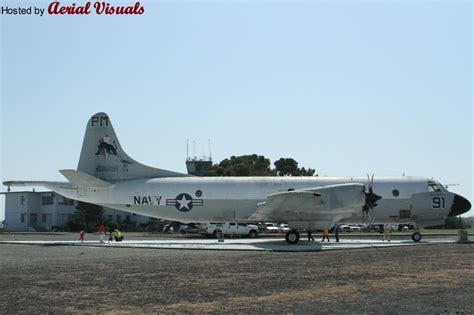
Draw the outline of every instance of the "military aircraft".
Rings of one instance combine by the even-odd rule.
[[[418,227],[423,227],[444,224],[446,217],[466,213],[472,206],[466,198],[449,191],[437,181],[428,178],[403,176],[378,178],[349,177],[197,177],[143,165],[127,155],[121,146],[107,114],[97,112],[88,122],[77,170],[60,170],[68,182],[30,181],[7,181],[2,184],[9,186],[42,186],[68,198],[157,218],[184,222],[287,222],[290,228],[285,237],[288,243],[295,244],[300,240],[299,230],[314,230],[326,228],[336,223],[414,223]],[[411,236],[414,241],[420,241],[422,237],[418,230]]]

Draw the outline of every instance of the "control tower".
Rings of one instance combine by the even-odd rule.
[[[187,152],[186,165],[188,174],[198,176],[203,176],[204,172],[212,166],[212,159],[210,151],[210,140],[209,143],[209,156],[204,155],[204,154],[200,157],[196,157],[195,151],[192,158],[189,156],[188,143],[187,144]],[[193,145],[195,148],[194,142],[193,140]]]

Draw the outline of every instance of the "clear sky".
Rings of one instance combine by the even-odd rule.
[[[260,153],[274,161],[281,157],[293,157],[303,166],[315,168],[320,175],[415,175],[432,177],[444,183],[461,184],[449,188],[473,201],[472,72],[472,3],[451,1],[327,2],[233,1],[141,1],[146,11],[142,16],[1,16],[1,180],[63,180],[59,169],[76,168],[86,123],[92,114],[103,110],[109,114],[122,145],[129,155],[142,163],[185,173],[186,139],[197,140],[197,154],[202,155],[202,146],[211,138],[213,158],[216,162],[232,155]],[[49,1],[2,1],[2,5],[35,5],[46,8]],[[1,199],[0,218],[4,206]]]

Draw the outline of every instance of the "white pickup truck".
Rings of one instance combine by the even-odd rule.
[[[246,236],[254,238],[258,235],[258,227],[255,225],[243,223],[208,223],[205,228],[207,236],[211,236],[216,237],[218,227],[222,230],[223,234],[229,236]]]

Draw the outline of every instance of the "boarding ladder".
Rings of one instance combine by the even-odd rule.
[[[216,227],[216,237],[218,240],[218,242],[224,242],[224,241],[223,225],[222,224],[218,224]]]

